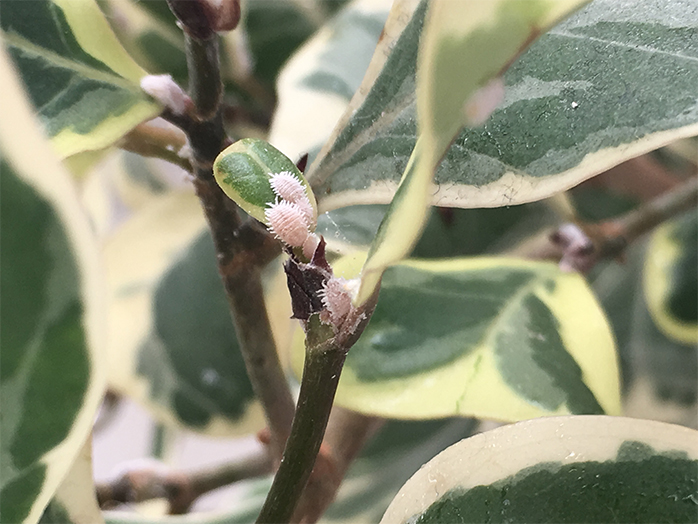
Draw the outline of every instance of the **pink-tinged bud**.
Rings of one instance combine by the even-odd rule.
[[[304,212],[294,203],[285,201],[281,201],[273,204],[265,210],[265,216],[270,229],[278,238],[291,247],[302,247],[310,234]]]
[[[184,115],[191,104],[191,100],[188,96],[174,80],[170,75],[148,75],[143,77],[140,82],[141,89],[175,114],[178,115]]]
[[[210,21],[212,15],[210,14],[211,8],[205,0],[167,0],[170,9],[180,22],[183,29],[191,36],[199,40],[206,40],[215,34]]]
[[[230,31],[236,28],[241,18],[241,13],[240,0],[201,0],[207,7],[206,11],[212,29],[217,32],[225,32]]]

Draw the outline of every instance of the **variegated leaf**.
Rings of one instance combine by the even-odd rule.
[[[378,303],[368,326],[348,355],[335,400],[339,405],[368,414],[405,419],[434,418],[460,415],[511,421],[547,415],[571,413],[620,413],[619,379],[613,338],[604,315],[583,279],[579,275],[563,273],[551,264],[505,259],[474,258],[426,261],[407,260],[388,270],[384,276]],[[333,264],[337,273],[347,278],[354,276],[361,266],[362,257],[354,253]],[[299,329],[294,339],[293,354],[294,370],[300,374],[303,358],[303,337]]]
[[[434,174],[452,140],[464,123],[471,128],[484,122],[498,104],[503,92],[500,76],[517,56],[541,33],[579,7],[585,0],[543,1],[520,4],[516,0],[464,3],[453,0],[434,0],[430,7],[420,41],[416,83],[417,139],[393,199],[369,251],[361,276],[361,283],[355,302],[362,305],[377,290],[383,270],[408,255],[420,235],[427,220],[427,210],[431,202]]]
[[[677,138],[698,134],[698,112],[695,100],[695,87],[698,83],[698,47],[693,36],[698,26],[698,16],[691,1],[650,0],[640,3],[597,0],[540,38],[504,75],[505,91],[504,101],[483,127],[462,132],[447,153],[436,174],[432,203],[440,206],[467,207],[492,207],[536,200],[572,186],[627,159],[669,143]],[[387,203],[391,200],[416,140],[415,91],[416,56],[426,5],[423,1],[396,43],[381,73],[359,107],[352,107],[351,117],[333,133],[334,139],[305,173],[318,196],[320,212],[355,204]]]
[[[127,221],[108,241],[105,252],[109,278],[111,334],[109,349],[109,380],[113,387],[147,406],[157,419],[169,424],[181,425],[212,435],[244,434],[257,431],[265,425],[260,406],[255,400],[245,369],[217,267],[213,245],[197,198],[192,193],[172,193],[156,198]]]
[[[0,193],[3,227],[0,252],[2,270],[1,353],[0,391],[2,418],[0,441],[0,509],[2,522],[36,522],[74,461],[89,434],[105,383],[104,349],[106,342],[106,315],[97,243],[82,211],[69,175],[61,166],[40,130],[5,51],[0,48],[0,140],[2,189]]]
[[[655,323],[664,334],[680,343],[692,346],[698,344],[698,277],[695,270],[698,265],[698,218],[695,211],[691,211],[681,218],[664,225],[653,235],[648,251],[645,268],[644,289],[649,310]]]
[[[574,416],[533,420],[503,427],[468,438],[449,448],[430,461],[405,484],[381,520],[381,524],[427,523],[446,523],[461,524],[477,522],[548,523],[570,522],[581,523],[631,522],[636,523],[672,522],[694,522],[698,500],[698,432],[682,427],[656,422],[617,417]]]
[[[116,38],[94,0],[38,0],[30,2],[7,2],[3,4],[1,22],[3,43],[11,55],[54,148],[62,158],[86,151],[98,150],[113,144],[137,125],[157,114],[160,109],[140,90],[139,81],[146,73],[128,55]]]
[[[346,6],[314,36],[298,50],[282,69],[277,82],[278,101],[268,140],[295,161],[307,152],[315,156],[346,109],[355,92],[360,85],[378,42],[391,4],[391,0],[355,0]]]

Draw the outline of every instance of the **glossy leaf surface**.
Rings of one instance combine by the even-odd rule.
[[[2,522],[36,522],[86,440],[104,387],[105,369],[102,360],[106,331],[97,243],[82,212],[69,175],[64,171],[40,130],[4,50],[0,50],[0,106],[3,117],[0,122],[2,236],[0,252],[2,271],[1,352],[0,391],[2,399],[2,420],[0,440],[0,505]]]
[[[490,207],[533,201],[574,185],[622,161],[658,147],[680,137],[698,134],[695,86],[698,82],[698,48],[693,37],[698,26],[698,15],[690,2],[655,0],[638,4],[597,0],[543,36],[505,72],[505,99],[483,127],[460,133],[436,173],[432,204],[459,207]],[[417,47],[425,12],[423,3],[414,13],[377,80],[341,130],[334,131],[335,139],[305,174],[318,194],[320,212],[353,204],[389,203],[416,141],[414,82]]]
[[[554,265],[505,259],[476,258],[429,261],[408,260],[388,270],[383,279],[378,304],[366,330],[348,355],[337,393],[337,404],[365,413],[394,418],[434,418],[461,415],[512,421],[546,415],[569,413],[620,413],[618,374],[613,340],[606,319],[582,278],[577,275],[561,273]],[[353,254],[334,264],[336,272],[347,277],[357,274],[362,258]],[[299,371],[303,353],[302,338],[299,331],[294,341],[294,370]]]
[[[615,417],[578,416],[532,420],[486,432],[464,440],[448,449],[430,461],[404,486],[383,517],[382,524],[413,522],[423,524],[441,522],[460,523],[483,522],[543,523],[564,522],[588,523],[627,522],[694,522],[698,492],[698,432],[683,427],[648,421]]]
[[[156,115],[160,109],[140,90],[139,81],[146,73],[128,55],[116,38],[94,0],[38,0],[30,2],[6,2],[2,10],[2,39],[11,56],[54,147],[62,158],[81,152],[100,149],[112,144],[141,122]]]

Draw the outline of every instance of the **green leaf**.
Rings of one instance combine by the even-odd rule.
[[[155,199],[120,227],[105,246],[105,257],[109,278],[111,334],[109,349],[109,379],[112,387],[132,397],[145,406],[163,423],[183,426],[213,435],[245,434],[262,429],[264,423],[260,405],[253,399],[217,267],[214,250],[198,200],[192,193],[170,193]]]
[[[238,141],[227,148],[219,154],[214,163],[213,169],[216,180],[227,196],[237,203],[243,210],[256,219],[266,224],[265,210],[279,198],[270,185],[271,175],[287,172],[293,175],[303,186],[314,212],[317,217],[317,207],[314,194],[301,173],[291,160],[264,140],[247,138]]]
[[[112,144],[140,123],[156,115],[160,109],[140,90],[139,81],[146,73],[135,63],[120,45],[94,0],[37,0],[29,3],[9,2],[3,5],[2,23],[2,39],[12,58],[56,151],[62,158],[85,151],[102,149]]]
[[[581,523],[629,522],[636,523],[673,522],[694,522],[698,500],[698,432],[683,427],[655,422],[617,417],[576,416],[534,420],[503,427],[468,438],[451,447],[430,461],[405,484],[383,517],[381,524],[450,522],[454,524],[475,522],[550,523],[570,522]]]
[[[623,161],[683,137],[698,134],[698,113],[695,106],[695,87],[698,83],[698,47],[693,36],[698,27],[698,17],[689,3],[666,0],[650,0],[637,4],[598,0],[543,36],[504,73],[505,100],[482,128],[461,131],[436,172],[433,205],[460,207],[493,207],[537,200],[572,186]],[[426,4],[419,5],[372,88],[363,95],[363,104],[352,108],[351,118],[332,134],[336,137],[305,173],[316,192],[320,213],[346,205],[386,203],[390,202],[416,141],[414,81],[418,45]]]
[[[640,243],[631,245],[626,252],[624,263],[610,262],[599,264],[589,276],[596,295],[603,307],[612,326],[618,350],[623,390],[623,413],[629,417],[655,420],[698,428],[698,411],[696,407],[698,388],[698,346],[694,344],[681,344],[661,333],[647,310],[643,295],[642,282],[646,245]]]
[[[345,112],[350,100],[361,83],[382,32],[390,6],[391,0],[354,0],[345,7],[294,54],[281,71],[277,83],[278,100],[268,140],[291,158],[297,159],[307,152],[315,156],[330,134],[339,119]]]
[[[431,156],[426,165],[433,169],[464,124],[471,127],[478,125],[499,104],[495,92],[485,98],[495,98],[477,106],[493,106],[469,108],[465,105],[474,103],[473,97],[478,90],[487,89],[488,82],[501,74],[517,55],[542,33],[589,0],[536,0],[522,4],[514,0],[468,3],[445,0],[434,0],[429,9],[420,43],[417,74],[417,105],[419,134]],[[471,109],[480,114],[478,118],[469,115]]]
[[[695,211],[691,211],[681,218],[666,224],[655,232],[649,245],[645,268],[644,287],[645,295],[649,310],[655,323],[665,335],[683,344],[694,345],[698,342],[698,277],[695,270],[698,265],[698,221]]]
[[[137,372],[147,377],[151,385],[150,395],[164,404],[169,402],[180,420],[190,427],[205,428],[216,417],[222,417],[234,423],[241,422],[248,412],[255,399],[240,350],[217,267],[214,244],[208,231],[203,231],[160,279],[153,296],[153,324],[151,334],[141,345]]]
[[[72,182],[41,133],[4,49],[0,51],[0,111],[4,117],[0,121],[0,175],[1,181],[0,204],[3,229],[0,241],[1,290],[4,306],[0,312],[2,368],[0,372],[0,389],[2,420],[0,439],[0,506],[2,522],[36,522],[88,437],[104,386],[105,368],[101,353],[105,345],[106,315],[103,305],[97,243],[81,210]]]
[[[628,416],[639,417],[684,425],[698,429],[698,347],[695,343],[683,344],[664,334],[653,320],[643,299],[641,282],[637,284],[637,302],[634,313],[631,362],[633,374],[624,409]]]
[[[348,355],[335,401],[344,407],[369,414],[395,418],[417,419],[462,415],[511,421],[546,415],[572,413],[620,413],[618,374],[613,339],[604,315],[580,275],[562,273],[553,264],[504,259],[477,258],[428,261],[408,260],[388,270],[384,276],[378,304],[368,326]],[[361,255],[350,255],[332,265],[338,274],[347,278],[357,273],[362,261]],[[299,374],[303,352],[301,332],[296,333],[293,350],[294,369]]]
[[[435,0],[431,5],[420,40],[416,86],[417,98],[418,136],[398,188],[371,247],[361,275],[361,283],[355,302],[361,304],[367,301],[378,287],[383,271],[409,254],[422,231],[427,219],[427,210],[432,199],[432,188],[435,171],[456,134],[464,124],[471,126],[482,124],[498,102],[497,78],[519,54],[542,32],[575,9],[583,2],[579,0],[529,2],[525,5],[512,0],[471,3]],[[477,116],[468,116],[472,110]]]

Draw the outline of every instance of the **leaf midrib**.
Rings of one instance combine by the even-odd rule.
[[[85,78],[113,85],[120,88],[135,92],[138,91],[133,83],[116,74],[111,74],[93,69],[79,62],[65,58],[52,51],[34,44],[25,38],[15,33],[9,33],[1,31],[2,39],[9,45],[14,47],[27,54],[40,58],[53,65],[59,68],[73,71]]]

